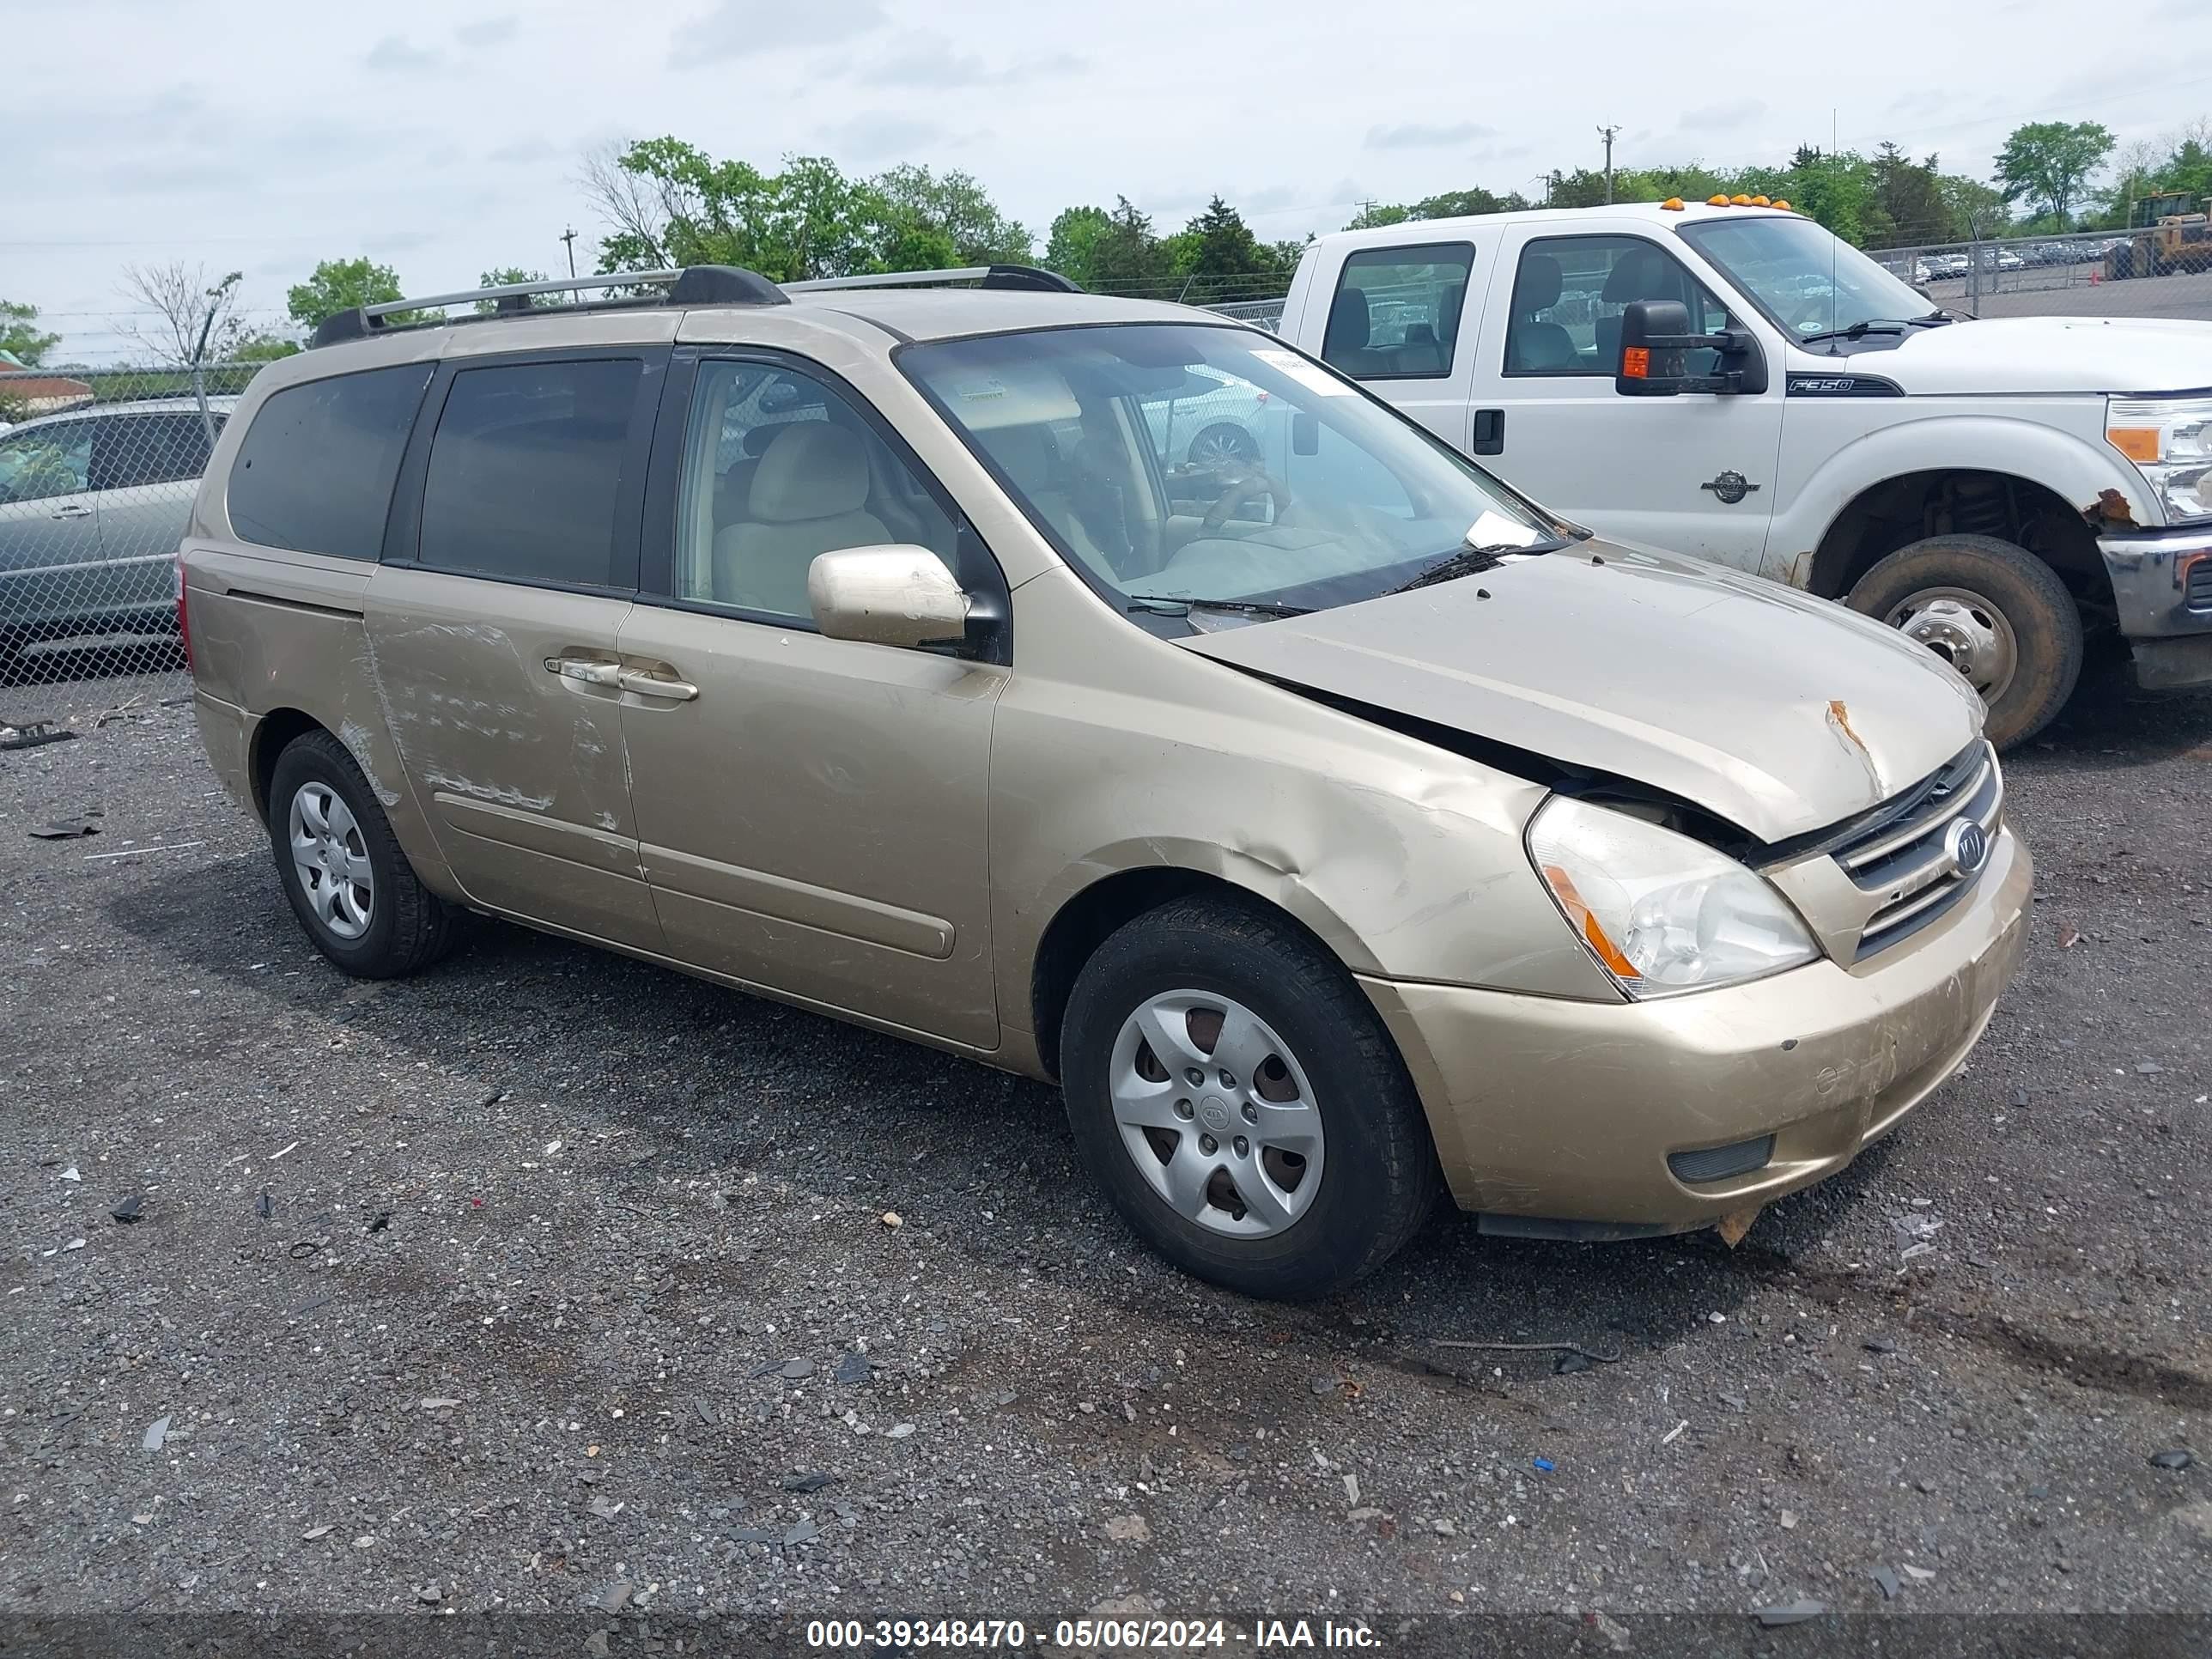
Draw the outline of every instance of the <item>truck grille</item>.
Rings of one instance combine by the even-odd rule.
[[[1994,752],[1984,741],[1966,750],[1916,791],[1919,797],[1904,811],[1833,851],[1832,855],[1855,885],[1878,902],[1861,933],[1857,961],[1892,947],[1939,918],[1973,889],[1986,865],[2002,818],[2003,785]],[[1960,851],[1971,854],[1972,836],[1962,825],[1978,830],[1984,848],[1980,858],[1961,863]]]

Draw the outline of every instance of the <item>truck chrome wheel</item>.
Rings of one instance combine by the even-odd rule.
[[[305,784],[295,792],[289,809],[288,827],[292,860],[297,878],[319,923],[341,939],[359,939],[368,930],[374,917],[374,879],[365,840],[353,813],[332,789],[319,781]]]
[[[2003,612],[1984,596],[1965,588],[1944,586],[1916,591],[1890,610],[1884,621],[1944,659],[1990,703],[1997,702],[2009,687],[2018,666],[2019,651],[2014,632]]]
[[[1113,1113],[1125,1149],[1154,1192],[1182,1218],[1215,1232],[1245,1238],[1272,1237],[1291,1227],[1306,1212],[1320,1187],[1324,1151],[1323,1125],[1305,1071],[1278,1035],[1241,1003],[1214,994],[1178,989],[1147,999],[1124,1021],[1111,1054],[1109,1087]]]

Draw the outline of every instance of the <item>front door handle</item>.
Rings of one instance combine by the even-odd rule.
[[[1474,454],[1492,455],[1503,453],[1505,416],[1505,410],[1477,408],[1474,412],[1471,450]]]
[[[619,688],[623,672],[618,663],[597,659],[564,656],[544,659],[544,666],[549,672],[586,684],[611,688]]]
[[[50,517],[55,520],[80,520],[93,516],[94,508],[81,503],[69,503],[58,507],[51,513]]]
[[[623,690],[640,696],[676,702],[687,702],[698,698],[699,690],[697,685],[678,680],[658,678],[640,671],[625,669],[620,672],[617,682]]]

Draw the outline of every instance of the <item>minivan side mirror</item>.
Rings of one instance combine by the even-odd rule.
[[[1768,389],[1765,360],[1754,337],[1746,331],[1733,329],[1711,334],[1692,334],[1687,307],[1674,301],[1638,301],[1627,304],[1621,317],[1620,357],[1616,368],[1615,391],[1624,396],[1674,396],[1684,392],[1755,395]],[[1684,353],[1705,348],[1718,352],[1720,372],[1711,375],[1689,375],[1685,369]]]
[[[935,552],[918,545],[896,544],[839,550],[817,556],[810,565],[807,583],[809,605],[817,628],[824,637],[910,649],[963,642],[966,631],[971,601],[950,568]]]

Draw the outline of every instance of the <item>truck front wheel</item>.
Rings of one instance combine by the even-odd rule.
[[[2015,544],[1985,536],[1954,533],[1918,541],[1886,556],[1863,575],[1848,595],[1851,608],[1899,629],[1944,659],[1981,694],[1988,708],[1986,735],[2000,750],[2015,745],[2043,729],[2063,705],[2079,677],[2083,651],[2082,620],[2071,596],[2049,565]]]

